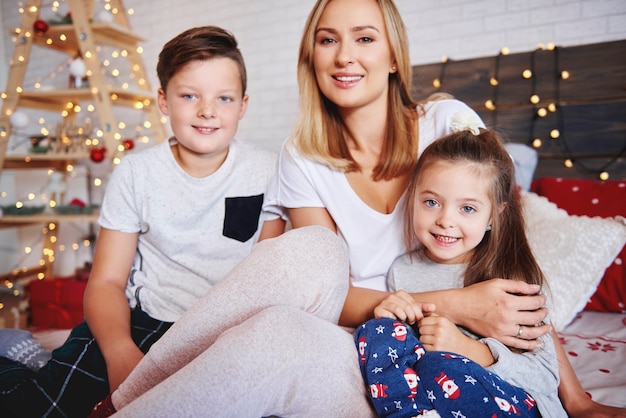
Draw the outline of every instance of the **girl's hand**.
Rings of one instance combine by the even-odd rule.
[[[495,360],[488,346],[463,334],[453,322],[446,318],[433,313],[431,313],[419,321],[419,338],[427,351],[439,351],[450,352],[461,355],[472,360],[484,367],[490,366]]]
[[[423,318],[426,313],[434,312],[436,306],[431,303],[416,302],[414,298],[407,292],[401,290],[391,294],[380,303],[374,310],[374,316],[377,318],[391,318],[398,319],[409,324],[413,324]]]
[[[468,337],[463,334],[453,322],[446,318],[432,313],[419,321],[419,337],[424,346],[427,351],[441,351],[458,352],[460,347],[467,343]]]

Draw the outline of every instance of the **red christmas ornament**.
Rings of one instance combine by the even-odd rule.
[[[70,201],[69,206],[74,206],[82,208],[85,208],[86,206],[85,202],[80,199],[76,198],[74,198]]]
[[[49,25],[46,21],[38,19],[33,24],[33,28],[35,33],[39,35],[43,35],[44,34],[48,31],[49,27]]]
[[[134,148],[135,144],[133,139],[126,139],[123,141],[123,145],[125,150],[131,150]]]
[[[105,157],[106,153],[106,148],[104,147],[95,147],[91,149],[90,154],[90,159],[94,162],[98,163],[103,161]]]

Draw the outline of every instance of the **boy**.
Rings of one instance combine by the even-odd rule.
[[[233,139],[247,106],[245,65],[235,39],[229,32],[212,25],[187,30],[168,42],[160,53],[157,71],[159,79],[158,104],[162,113],[169,116],[173,137],[140,153],[127,156],[111,175],[102,206],[99,222],[100,230],[91,274],[84,299],[86,321],[74,329],[64,345],[53,352],[53,359],[36,372],[23,365],[0,357],[0,416],[87,416],[96,402],[102,399],[124,380],[154,342],[158,340],[174,321],[227,272],[248,254],[257,237],[258,222],[265,189],[274,171],[276,155]]]

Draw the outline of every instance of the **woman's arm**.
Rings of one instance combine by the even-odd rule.
[[[499,279],[493,279],[462,288],[412,294],[417,301],[428,301],[435,304],[439,315],[446,317],[456,324],[466,327],[480,336],[493,338],[510,347],[526,350],[532,350],[541,346],[537,338],[547,333],[552,329],[550,325],[534,326],[544,320],[548,310],[544,307],[545,295],[537,294],[539,287],[535,285],[530,285],[525,282]],[[517,338],[521,323],[522,327],[522,338]]]
[[[374,290],[356,287],[350,283],[348,293],[339,321],[339,325],[350,327],[355,327],[364,322],[374,317],[374,308],[380,304],[385,298],[389,296],[389,292],[382,292]],[[326,209],[318,207],[309,207],[305,208],[288,209],[290,219],[293,227],[296,228],[313,225],[321,225],[327,227],[336,233],[337,229],[334,221]]]
[[[131,339],[130,322],[130,308],[125,295],[126,285],[136,251],[138,237],[137,233],[125,233],[104,228],[100,228],[92,269],[84,297],[84,305],[86,321],[97,342],[106,362],[110,388],[111,392],[124,380],[144,355]]]
[[[539,323],[545,318],[547,311],[543,306],[545,302],[545,296],[536,294],[539,288],[520,281],[493,279],[469,287],[411,294],[416,301],[435,303],[437,315],[446,317],[456,324],[463,326],[482,336],[495,338],[508,346],[528,350],[537,348],[542,345],[536,338],[547,333],[551,328],[549,324],[537,327],[533,325]],[[340,325],[354,327],[374,317],[374,309],[387,297],[388,293],[351,286],[339,321]],[[523,327],[523,338],[517,338],[520,324],[532,324]]]
[[[258,241],[263,241],[261,240],[277,237],[285,232],[286,223],[283,219],[279,217],[279,218],[272,220],[264,221],[262,226]]]
[[[463,288],[412,294],[417,302],[430,302],[435,304],[439,315],[446,317],[456,324],[464,326],[479,335],[494,338],[511,347],[528,350],[536,349],[542,345],[536,338],[549,332],[550,325],[534,327],[545,318],[547,311],[544,307],[546,297],[538,293],[541,287],[518,281],[494,279]],[[374,317],[374,310],[390,293],[356,287],[351,285],[338,323],[343,326],[354,327]],[[336,225],[326,209],[319,207],[289,209],[289,217],[294,228],[312,225],[320,225],[325,226],[336,232]],[[521,324],[531,325],[523,327],[523,338],[516,338]]]
[[[288,209],[289,218],[291,221],[293,228],[296,228],[314,225],[326,226],[334,232],[337,232],[336,224],[328,212],[326,208],[320,207],[303,207],[301,208],[292,208]]]

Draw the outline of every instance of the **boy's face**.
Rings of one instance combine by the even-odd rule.
[[[161,112],[169,117],[172,130],[178,142],[179,152],[200,157],[219,157],[223,160],[227,155],[229,143],[236,133],[239,121],[244,115],[247,108],[248,96],[243,94],[240,76],[237,64],[231,59],[221,57],[203,61],[192,61],[175,73],[167,85],[167,92],[159,89],[158,102]]]

